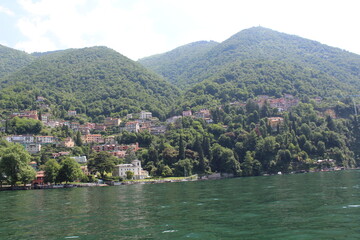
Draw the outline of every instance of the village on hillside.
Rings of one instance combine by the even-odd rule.
[[[2,125],[1,130],[6,141],[22,145],[27,152],[34,155],[39,154],[43,148],[49,149],[54,152],[45,152],[52,158],[56,159],[63,156],[68,156],[75,160],[81,167],[83,174],[90,175],[87,165],[87,156],[83,155],[74,155],[72,149],[81,144],[89,146],[92,152],[106,152],[122,161],[126,158],[126,163],[118,164],[113,172],[113,176],[125,178],[127,170],[134,172],[133,179],[143,179],[149,177],[149,173],[141,167],[141,162],[134,157],[136,152],[140,149],[139,143],[135,142],[124,144],[119,143],[116,135],[123,132],[136,133],[147,132],[153,135],[157,135],[166,134],[168,128],[185,117],[197,119],[202,119],[205,123],[209,124],[213,123],[212,115],[210,109],[202,109],[193,112],[191,109],[183,111],[181,115],[172,116],[164,122],[153,116],[151,112],[147,111],[142,111],[138,113],[128,114],[123,118],[106,117],[102,123],[82,122],[69,120],[57,119],[48,111],[40,114],[37,110],[21,111],[12,113],[7,120],[2,120]],[[20,118],[32,119],[40,121],[45,128],[52,129],[58,128],[63,129],[70,129],[77,134],[73,137],[65,137],[29,134],[7,134],[8,121],[17,117]],[[261,95],[252,100],[261,108],[266,104],[271,108],[276,109],[280,113],[289,109],[299,104],[299,100],[290,94],[286,94],[281,98],[272,98],[265,95]],[[274,132],[283,123],[284,119],[280,116],[267,117],[267,124]],[[30,164],[37,172],[37,176],[33,183],[38,184],[44,184],[44,171],[39,168],[39,163],[33,160]],[[75,119],[78,114],[76,110],[69,110],[67,113],[67,119]],[[337,117],[331,109],[327,109],[324,114],[329,115],[333,118]],[[40,108],[50,108],[42,105],[44,98],[39,95],[38,100]],[[229,104],[244,107],[246,102],[233,102]],[[321,98],[315,98],[315,102],[321,102]],[[62,149],[62,151],[53,151],[57,149]],[[115,134],[109,134],[109,128],[110,132]]]

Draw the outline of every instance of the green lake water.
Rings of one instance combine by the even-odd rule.
[[[22,191],[8,191],[0,192],[0,239],[360,239],[360,170],[268,176],[228,179],[209,181],[104,187]]]

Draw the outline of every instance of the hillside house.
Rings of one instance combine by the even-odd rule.
[[[69,110],[67,114],[69,116],[76,116],[77,115],[77,111],[75,110]]]
[[[80,127],[80,123],[78,122],[71,122],[69,126],[72,130],[77,131],[78,131]]]
[[[106,131],[107,127],[103,124],[96,124],[94,129],[100,131]]]
[[[195,111],[195,115],[194,113],[195,117],[203,119],[210,118],[211,118],[211,115],[210,110],[206,109],[201,109],[200,111],[196,112]]]
[[[284,121],[285,120],[281,117],[269,117],[268,120],[268,125],[273,129],[271,130],[276,130],[279,125],[281,125]]]
[[[88,143],[104,143],[104,140],[101,134],[88,134],[81,137],[83,138],[83,142]]]
[[[58,152],[56,153],[52,153],[53,158],[57,158],[57,157],[70,155],[70,152]]]
[[[129,150],[135,152],[140,149],[138,143],[133,143],[135,144],[124,145],[112,144],[96,145],[92,147],[93,150],[97,152],[104,151],[110,152],[113,151],[125,151]]]
[[[150,133],[154,135],[158,135],[166,133],[166,126],[156,126],[158,127],[153,127],[150,129]]]
[[[152,113],[151,112],[141,111],[140,114],[140,119],[151,119],[152,117]]]
[[[192,116],[192,111],[190,110],[186,110],[188,111],[184,111],[182,112],[182,116],[186,117],[191,116]]]
[[[139,123],[140,127],[139,131],[150,130],[150,129],[152,125],[152,123],[148,121],[144,121],[144,122]]]
[[[105,126],[110,127],[116,126],[116,127],[120,125],[121,123],[121,119],[117,118],[115,118],[107,117],[106,119],[105,117],[104,124]]]
[[[49,121],[50,119],[51,114],[41,114],[41,119],[42,123],[46,125]]]
[[[14,113],[10,116],[12,117],[27,118],[32,119],[39,120],[38,116],[38,112],[35,110],[31,110],[33,111],[26,111],[15,113]]]
[[[31,143],[23,145],[25,146],[25,150],[30,153],[37,153],[41,151],[41,144],[34,143]]]
[[[53,136],[35,136],[36,140],[37,143],[44,144],[51,144],[56,143],[56,138]]]
[[[118,158],[126,158],[124,157],[128,154],[127,153],[126,151],[113,151],[108,153],[110,153],[110,154]]]
[[[80,125],[78,129],[77,130],[83,135],[91,134],[90,133],[90,128],[86,125]]]
[[[140,127],[139,122],[135,121],[130,121],[132,122],[127,122],[125,125],[125,129],[126,131],[138,133],[140,129]]]
[[[34,136],[30,135],[10,135],[12,136],[8,136],[4,138],[9,142],[17,143],[21,144],[34,143],[36,139],[35,138]]]

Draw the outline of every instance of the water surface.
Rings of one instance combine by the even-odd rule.
[[[105,187],[0,192],[0,239],[360,239],[360,170],[346,171],[241,178],[210,181]]]

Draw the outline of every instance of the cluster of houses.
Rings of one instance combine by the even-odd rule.
[[[211,117],[211,113],[210,110],[206,109],[202,109],[193,113],[192,110],[186,110],[182,112],[182,115],[175,116],[171,117],[166,120],[167,123],[175,123],[177,120],[182,118],[183,117],[189,117],[197,119],[202,119],[206,122],[208,123],[212,123],[213,121]]]
[[[5,139],[9,142],[18,143],[24,146],[26,150],[30,153],[37,153],[41,151],[41,149],[42,145],[51,144],[53,144],[57,142],[56,138],[52,136],[44,136],[24,135],[9,135],[11,136],[6,136]]]
[[[261,95],[257,96],[256,103],[261,107],[267,102],[271,108],[276,108],[280,112],[284,111],[288,111],[289,109],[290,108],[299,104],[299,99],[290,94],[285,94],[284,97],[280,98],[270,98],[269,96],[265,95]]]
[[[266,103],[272,108],[276,108],[280,112],[287,111],[292,107],[298,105],[300,101],[299,99],[290,94],[283,94],[285,95],[281,98],[273,98],[267,95],[258,95],[254,101],[258,104],[259,107],[263,107]],[[232,105],[244,106],[247,104],[244,102],[233,102],[229,104]]]

